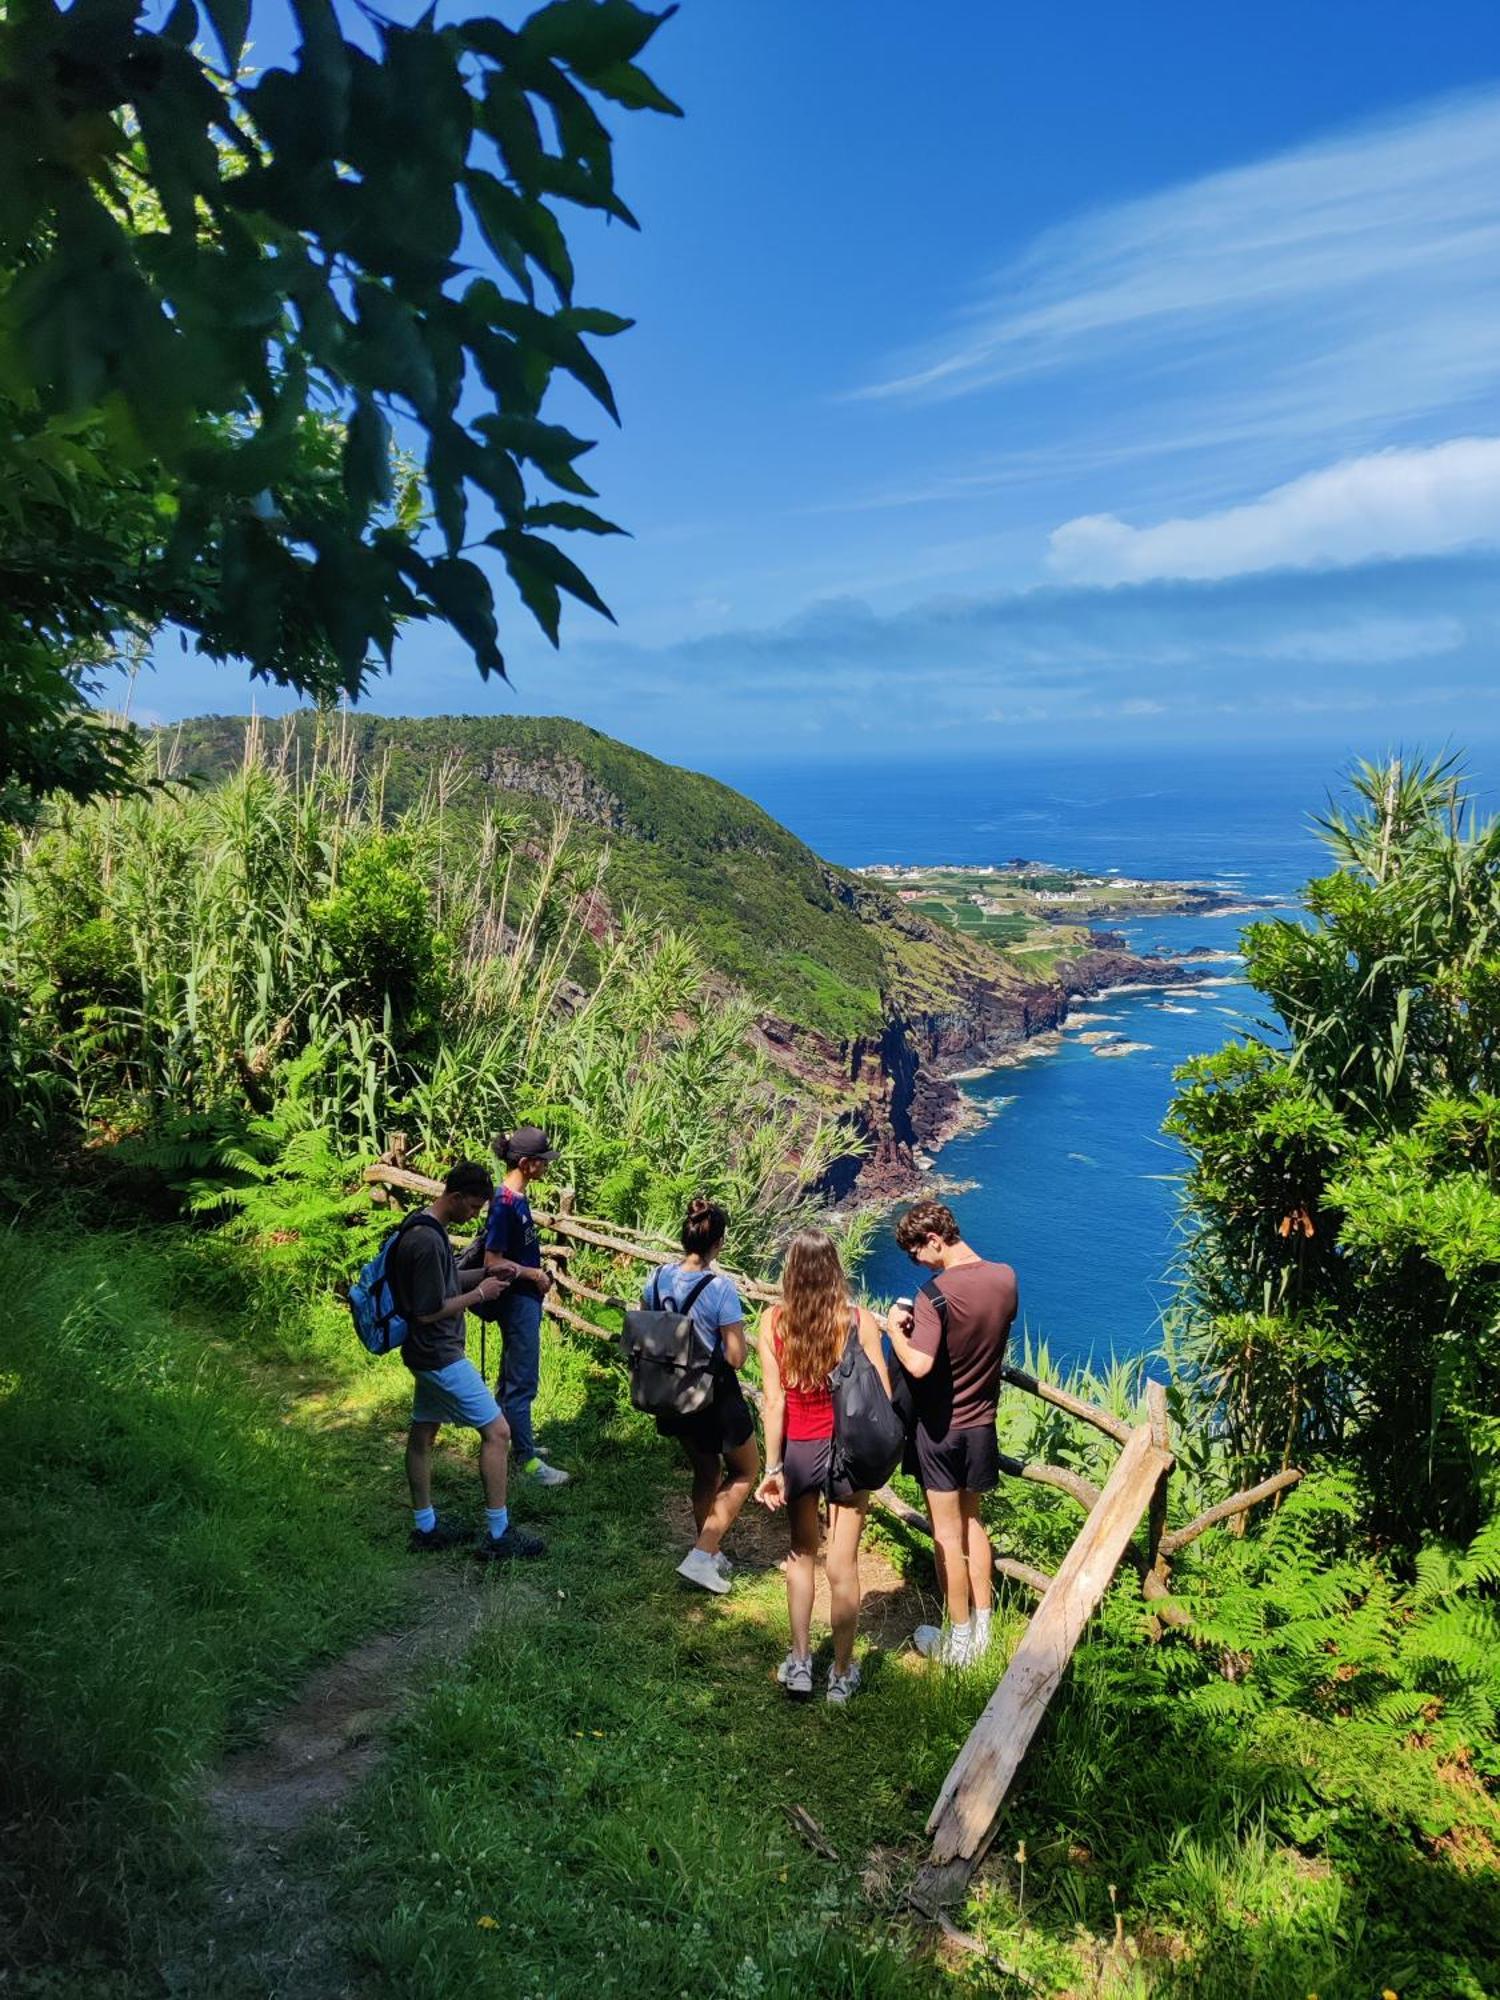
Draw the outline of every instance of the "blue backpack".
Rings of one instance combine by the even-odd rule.
[[[440,1231],[446,1244],[447,1232],[434,1216],[421,1212],[406,1218],[386,1235],[374,1257],[366,1263],[348,1289],[347,1302],[359,1340],[373,1354],[384,1355],[401,1346],[408,1330],[406,1316],[397,1298],[389,1270],[390,1255],[397,1240],[409,1226],[422,1222]]]

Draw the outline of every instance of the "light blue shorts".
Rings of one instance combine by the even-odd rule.
[[[435,1370],[413,1371],[414,1399],[411,1423],[455,1423],[481,1430],[500,1414],[499,1406],[478,1370],[466,1356]]]

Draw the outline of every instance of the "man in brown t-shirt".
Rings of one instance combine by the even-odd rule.
[[[950,1629],[921,1625],[914,1636],[917,1649],[958,1665],[978,1656],[989,1644],[992,1601],[993,1551],[980,1514],[981,1496],[998,1483],[997,1401],[1007,1342],[1018,1304],[1017,1280],[1011,1267],[982,1260],[962,1239],[953,1213],[943,1204],[928,1200],[917,1203],[896,1224],[897,1241],[913,1260],[935,1275],[910,1309],[894,1307],[887,1322],[892,1344],[912,1383],[916,1419],[906,1469],[920,1479],[927,1500]]]

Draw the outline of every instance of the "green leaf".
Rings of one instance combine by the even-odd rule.
[[[587,80],[591,88],[630,110],[650,110],[677,117],[684,116],[681,106],[664,94],[646,73],[630,62],[621,62],[590,73]]]
[[[536,420],[507,415],[491,415],[476,420],[474,427],[490,444],[519,458],[536,464],[553,485],[586,498],[595,497],[594,490],[574,469],[573,461],[595,447],[591,441],[579,439],[563,427]]]
[[[675,5],[656,15],[625,0],[554,0],[524,22],[518,34],[526,53],[558,59],[591,82],[596,71],[633,60],[664,21],[677,11]]]
[[[596,359],[569,325],[563,312],[550,315],[503,296],[492,286],[479,302],[493,326],[512,334],[523,347],[533,349],[549,363],[564,369],[599,402],[618,424],[620,418],[608,380]],[[475,285],[465,295],[466,301],[473,300],[480,287]]]
[[[242,58],[250,17],[250,0],[202,0],[217,34],[226,60],[226,66],[231,74],[237,73]]]
[[[514,275],[514,267],[504,245],[519,244],[551,280],[558,295],[565,303],[571,296],[575,273],[561,228],[552,212],[541,201],[525,199],[488,172],[472,168],[465,176],[465,188],[483,235]]]
[[[630,329],[636,324],[634,320],[597,308],[580,308],[568,307],[553,315],[554,322],[571,332],[588,333],[602,337],[614,337]]]
[[[368,397],[360,397],[346,431],[343,458],[343,478],[345,493],[353,509],[363,519],[374,507],[388,504],[393,494],[390,452],[391,435],[389,423],[377,404]]]
[[[439,611],[469,645],[483,674],[497,673],[505,678],[505,664],[498,646],[498,631],[490,582],[481,569],[466,558],[449,556],[426,564],[426,586]]]
[[[331,0],[291,0],[302,39],[298,52],[300,77],[304,78],[319,120],[320,150],[326,155],[334,153],[341,143],[348,116],[351,80],[349,53]]]
[[[359,351],[370,379],[368,385],[406,396],[421,416],[430,420],[436,412],[438,401],[437,375],[416,318],[410,307],[386,288],[367,281],[356,286]]]
[[[199,17],[193,0],[175,0],[171,11],[161,30],[163,37],[183,48],[190,48],[197,36],[199,27]]]
[[[561,605],[558,587],[534,564],[513,548],[502,546],[501,551],[508,572],[528,610],[555,648],[559,646]]]
[[[590,607],[612,623],[616,622],[612,613],[582,571],[549,541],[515,530],[498,530],[486,537],[486,542],[500,550],[509,567],[514,560],[528,567]]]
[[[525,511],[524,523],[527,528],[544,527],[603,535],[626,535],[627,531],[588,509],[570,502],[553,502],[530,507]]]

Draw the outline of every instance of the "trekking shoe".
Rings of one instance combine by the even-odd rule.
[[[721,1595],[728,1593],[731,1587],[729,1579],[718,1566],[714,1556],[705,1551],[694,1547],[677,1567],[677,1573],[687,1581],[713,1593]]]
[[[511,1524],[500,1537],[486,1535],[473,1550],[474,1559],[483,1562],[494,1562],[541,1557],[545,1552],[546,1544],[540,1536]]]
[[[537,1484],[545,1488],[556,1488],[569,1484],[571,1476],[566,1470],[552,1465],[538,1456],[534,1456],[521,1468],[525,1474],[535,1480]]]
[[[831,1669],[828,1677],[826,1701],[833,1705],[845,1705],[861,1686],[861,1670],[857,1661],[853,1661],[847,1671],[841,1674]]]
[[[811,1698],[813,1690],[813,1671],[811,1658],[801,1659],[793,1653],[789,1653],[777,1672],[777,1680],[784,1687],[789,1698],[796,1701],[805,1701]]]
[[[425,1531],[414,1527],[410,1531],[407,1545],[409,1552],[443,1551],[469,1539],[469,1531],[456,1524],[439,1519],[433,1528]]]

